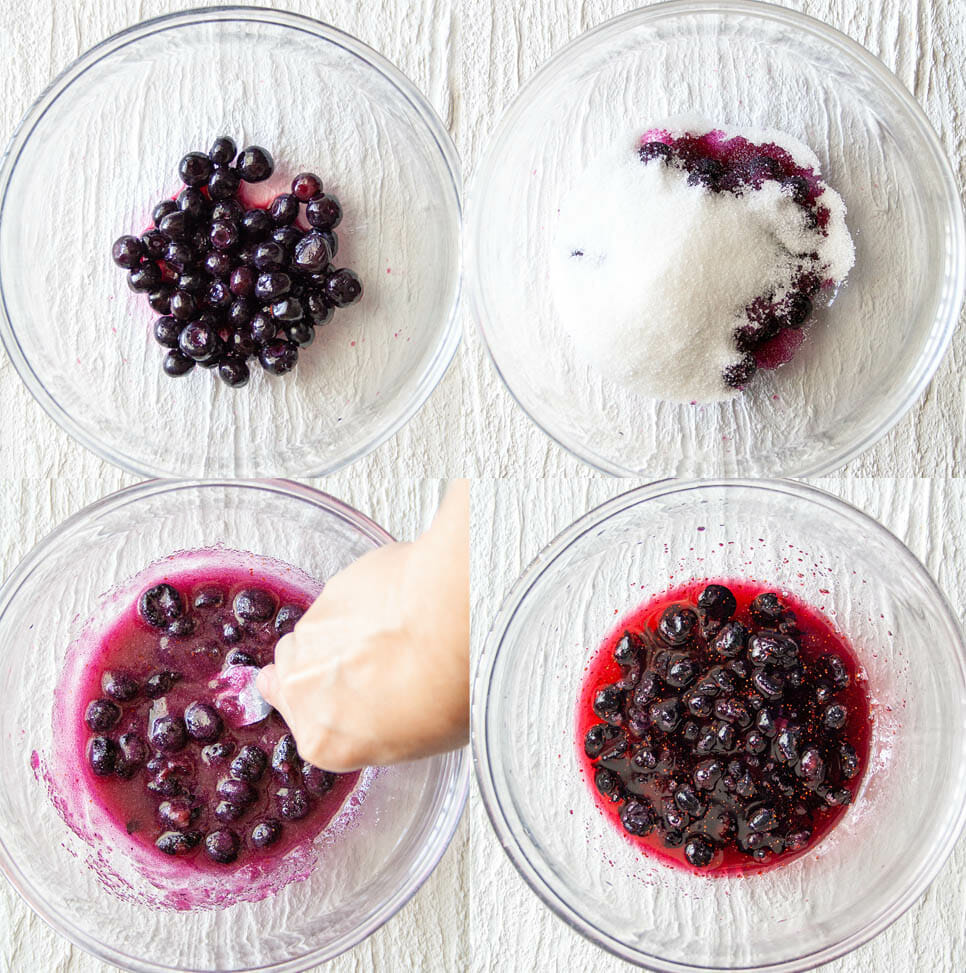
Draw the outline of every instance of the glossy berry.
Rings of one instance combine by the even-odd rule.
[[[662,614],[658,627],[658,633],[664,641],[671,645],[680,645],[685,643],[690,639],[698,621],[697,615],[692,609],[676,604],[668,606]]]
[[[249,368],[243,359],[234,355],[224,356],[218,367],[219,376],[230,388],[241,388],[248,384],[250,376]]]
[[[235,142],[229,137],[222,136],[215,139],[208,154],[210,159],[213,164],[221,166],[228,165],[234,160],[237,150]]]
[[[280,637],[293,631],[296,624],[305,612],[300,606],[288,604],[280,607],[276,615],[274,626],[277,635]]]
[[[704,588],[697,600],[699,610],[709,618],[721,622],[728,621],[734,614],[737,608],[737,602],[733,593],[727,587],[716,584],[710,584]]]
[[[309,232],[294,246],[293,257],[293,266],[306,273],[318,273],[324,270],[330,262],[332,255],[325,237],[320,232]]]
[[[619,816],[623,826],[628,833],[637,836],[645,836],[654,830],[655,824],[655,817],[653,811],[648,804],[638,799],[632,799],[625,802],[620,809]]]
[[[314,197],[322,193],[323,188],[322,183],[318,176],[311,173],[304,172],[298,174],[293,180],[291,186],[292,194],[301,202],[307,202]]]
[[[282,827],[281,823],[274,819],[265,819],[257,823],[253,828],[251,834],[251,842],[254,847],[261,849],[269,847],[277,842],[281,836],[282,832]]]
[[[262,367],[271,374],[282,375],[292,370],[298,362],[298,347],[289,341],[273,341],[265,346],[260,353],[259,358]]]
[[[258,746],[250,744],[243,747],[231,763],[231,770],[232,776],[250,783],[257,783],[264,773],[268,763],[268,758],[265,752]]]
[[[179,337],[179,348],[182,353],[195,361],[199,361],[209,357],[217,349],[217,336],[211,326],[195,321],[188,324],[181,333]]]
[[[248,807],[258,799],[258,792],[249,782],[233,778],[225,778],[218,782],[216,790],[219,797],[239,807]]]
[[[211,199],[216,200],[226,199],[234,196],[238,191],[240,184],[239,176],[235,169],[229,166],[222,166],[214,168],[208,180],[208,191]]]
[[[259,300],[265,302],[273,302],[285,296],[290,291],[292,282],[290,276],[283,272],[275,271],[260,274],[256,280],[254,290],[255,297]]]
[[[151,292],[157,290],[162,282],[161,272],[155,263],[143,263],[130,272],[128,276],[128,287],[136,293]]]
[[[230,864],[237,859],[240,846],[240,841],[235,832],[228,828],[222,828],[208,834],[205,838],[204,843],[205,852],[211,860],[221,864]]]
[[[104,777],[109,776],[114,772],[117,755],[117,747],[111,739],[103,736],[96,736],[91,739],[88,745],[88,760],[93,773],[98,776]]]
[[[126,235],[117,239],[112,248],[112,258],[118,266],[128,270],[132,270],[138,267],[145,252],[145,248],[137,237]]]
[[[336,307],[345,307],[356,303],[362,298],[363,288],[361,281],[355,272],[346,268],[337,270],[327,278],[324,287],[325,298]]]
[[[153,721],[150,733],[150,741],[155,748],[163,753],[174,753],[183,749],[187,743],[188,735],[184,721],[176,716],[165,715],[159,717]]]
[[[303,783],[309,794],[316,797],[320,797],[329,792],[335,783],[335,775],[331,772],[314,766],[306,761],[302,761],[301,768]]]
[[[181,678],[181,674],[172,670],[161,670],[150,675],[145,682],[144,687],[145,695],[150,699],[157,699],[167,694],[171,689]]]
[[[309,200],[306,206],[306,219],[309,224],[316,229],[331,230],[338,226],[342,219],[343,215],[341,204],[335,196],[327,194],[319,194]]]
[[[233,249],[240,243],[241,233],[237,224],[227,221],[212,222],[209,233],[209,237],[213,247],[218,250],[225,251]]]
[[[209,743],[216,741],[223,731],[223,723],[217,711],[209,704],[197,701],[189,704],[184,711],[184,722],[189,736],[194,740]]]
[[[147,762],[148,750],[146,742],[139,734],[132,732],[121,735],[118,742],[115,770],[116,774],[125,779],[131,778]]]
[[[232,607],[235,616],[240,623],[268,621],[275,613],[276,603],[274,596],[268,590],[253,587],[244,589],[237,594],[233,600]]]
[[[138,599],[138,611],[141,618],[154,628],[164,628],[173,621],[184,614],[184,602],[179,592],[169,584],[161,583],[144,591]]]
[[[276,793],[276,799],[279,812],[285,820],[298,820],[305,817],[310,809],[308,794],[303,788],[295,787],[293,788],[281,788]]]
[[[250,183],[254,183],[266,180],[271,176],[274,170],[274,161],[269,152],[262,147],[253,145],[245,148],[238,156],[236,163],[236,169],[241,179]]]
[[[704,868],[710,864],[714,856],[714,849],[711,843],[698,835],[689,839],[685,845],[685,856],[688,862],[693,866],[699,868]]]
[[[198,816],[197,810],[186,799],[175,798],[163,801],[158,806],[157,815],[159,823],[167,830],[177,830],[182,831],[187,830]]]
[[[253,242],[263,241],[272,233],[275,225],[268,213],[263,209],[250,209],[245,212],[240,222],[242,236],[246,241]]]
[[[175,856],[185,855],[195,848],[201,842],[201,832],[193,831],[184,832],[174,831],[167,831],[160,835],[155,842],[156,847],[165,854]]]
[[[165,357],[163,364],[163,370],[169,377],[179,377],[186,374],[195,367],[196,362],[177,349],[172,349]]]
[[[101,680],[101,687],[106,696],[117,702],[123,703],[131,701],[138,695],[140,688],[138,681],[129,673],[118,670],[108,670],[103,673]]]
[[[226,666],[240,665],[245,666],[257,666],[257,661],[254,656],[240,649],[234,649],[227,654],[224,661]]]
[[[276,226],[286,226],[294,223],[299,214],[299,199],[292,194],[280,194],[274,198],[269,207],[268,212],[271,219]]]
[[[273,750],[271,761],[271,765],[274,776],[281,782],[287,784],[295,784],[299,763],[298,753],[294,738],[291,734],[285,734],[279,740]]]
[[[201,153],[194,152],[184,156],[179,165],[179,174],[183,182],[188,186],[197,187],[207,183],[212,171],[212,163],[208,156]]]

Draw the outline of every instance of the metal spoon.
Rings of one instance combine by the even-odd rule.
[[[255,666],[236,665],[227,667],[207,685],[213,692],[213,704],[229,725],[235,728],[254,724],[263,720],[272,712],[273,708],[259,692],[255,684],[255,680],[260,670]]]

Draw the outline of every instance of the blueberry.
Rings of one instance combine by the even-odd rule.
[[[119,738],[115,769],[117,775],[125,779],[131,778],[144,764],[147,758],[148,752],[147,744],[139,734],[131,732],[123,735]]]
[[[204,845],[206,853],[211,860],[221,864],[230,864],[237,859],[240,846],[239,838],[231,829],[222,828],[208,834],[205,838]]]
[[[620,735],[619,729],[606,723],[600,723],[593,726],[587,731],[584,741],[584,751],[589,758],[594,759],[600,754],[606,745]]]
[[[599,690],[595,696],[592,708],[595,714],[603,719],[618,716],[624,701],[624,694],[614,686],[607,686]]]
[[[274,229],[274,224],[268,214],[262,209],[250,209],[245,212],[239,222],[243,239],[249,243],[255,243],[266,240]]]
[[[701,718],[706,717],[712,712],[712,702],[709,697],[699,692],[693,692],[688,694],[684,697],[684,701],[689,713],[693,716]]]
[[[733,726],[729,722],[719,721],[714,726],[714,730],[716,741],[716,748],[724,752],[727,752],[733,749],[735,744],[735,731]]]
[[[131,235],[124,235],[117,239],[112,246],[112,258],[117,265],[125,269],[130,270],[137,268],[146,252],[141,240]]]
[[[331,261],[331,255],[326,238],[320,232],[309,232],[295,246],[293,256],[293,265],[300,270],[307,273],[321,273]]]
[[[767,699],[776,699],[781,697],[784,690],[785,680],[781,671],[770,667],[755,670],[752,681],[756,689]]]
[[[838,752],[840,773],[844,779],[851,779],[857,775],[859,767],[859,761],[857,753],[850,744],[844,742],[839,745]]]
[[[274,819],[265,819],[256,823],[251,832],[251,842],[254,847],[261,849],[269,847],[278,841],[282,833],[282,827],[281,823]]]
[[[256,789],[249,782],[228,777],[219,781],[216,788],[216,792],[220,798],[242,808],[250,806],[257,800],[258,794]]]
[[[223,723],[217,711],[211,705],[197,701],[189,704],[186,708],[184,714],[184,722],[189,736],[196,741],[208,743],[216,741],[223,729]]]
[[[772,711],[767,708],[762,708],[759,712],[756,721],[757,728],[767,737],[774,737],[778,731]]]
[[[744,745],[746,750],[750,753],[755,754],[759,754],[763,752],[767,745],[767,741],[763,733],[759,730],[752,730],[746,735]]]
[[[613,772],[605,768],[599,768],[595,775],[595,786],[600,793],[613,799],[620,795],[620,781],[618,776]]]
[[[196,298],[192,294],[178,290],[171,295],[170,302],[170,315],[179,321],[186,321],[193,317],[198,308],[198,304]]]
[[[642,163],[646,164],[653,159],[658,159],[666,164],[670,164],[672,153],[671,148],[665,143],[658,141],[651,141],[642,144],[638,150],[639,157]]]
[[[234,355],[225,355],[218,365],[219,376],[229,387],[238,388],[248,385],[250,374],[248,366],[242,358]]]
[[[187,743],[188,735],[184,720],[170,715],[164,715],[155,719],[151,727],[150,736],[151,743],[155,748],[164,753],[174,753],[184,748]]]
[[[234,198],[227,198],[216,202],[211,208],[210,217],[210,223],[221,222],[226,222],[234,224],[240,224],[246,211],[240,202]]]
[[[103,736],[96,736],[91,739],[88,746],[88,760],[95,775],[100,776],[108,776],[114,772],[117,758],[117,745],[110,739]]]
[[[291,604],[287,604],[280,607],[276,615],[274,626],[276,634],[280,637],[293,631],[296,624],[304,614],[304,609],[297,605]]]
[[[194,223],[199,223],[209,216],[210,206],[208,199],[200,189],[189,187],[182,191],[177,198],[177,207],[182,212]]]
[[[274,162],[270,153],[260,146],[252,145],[242,150],[236,161],[236,168],[240,178],[249,183],[261,182],[269,178],[274,170]]]
[[[176,208],[171,212],[167,213],[158,224],[158,230],[170,241],[183,241],[189,236],[191,229],[191,221],[189,216],[184,212]]]
[[[830,806],[845,806],[852,802],[852,793],[848,788],[842,787],[840,788],[833,788],[824,793],[824,801]]]
[[[210,326],[199,321],[193,321],[184,328],[179,337],[179,349],[182,354],[195,361],[201,361],[211,356],[218,346],[216,332]]]
[[[270,313],[279,326],[285,327],[293,323],[301,321],[304,316],[304,309],[300,300],[290,295],[272,303]]]
[[[326,278],[324,289],[325,298],[336,307],[346,307],[359,301],[363,293],[363,287],[361,281],[355,272],[346,268],[337,270]]]
[[[268,764],[268,758],[264,750],[254,744],[248,744],[242,748],[232,762],[231,767],[232,776],[250,783],[256,783],[262,776]]]
[[[208,180],[208,192],[212,200],[222,200],[234,196],[238,191],[240,184],[239,174],[231,166],[215,166]]]
[[[811,300],[804,294],[799,291],[794,291],[787,298],[781,320],[785,327],[795,329],[801,328],[811,315],[813,307]]]
[[[723,773],[723,768],[721,764],[718,760],[712,758],[699,762],[695,768],[693,776],[696,785],[699,789],[708,790],[712,790],[720,779]]]
[[[688,607],[678,604],[672,604],[665,609],[658,624],[658,633],[665,642],[672,645],[682,645],[690,639],[698,621],[696,613]]]
[[[293,788],[281,788],[276,792],[276,796],[279,812],[284,819],[291,820],[298,820],[305,817],[309,812],[310,808],[308,794],[303,788],[295,787]]]
[[[725,166],[719,161],[712,158],[705,157],[696,160],[688,175],[688,184],[692,186],[702,186],[711,191],[718,191],[720,187],[720,182],[726,171]]]
[[[805,178],[799,175],[792,175],[781,182],[781,187],[782,191],[790,195],[795,202],[800,205],[804,205],[808,203],[810,194],[809,184]]]
[[[217,766],[226,763],[233,755],[235,748],[233,743],[229,742],[220,742],[204,746],[201,751],[201,757],[204,763],[208,766]]]
[[[721,622],[728,621],[733,615],[737,607],[737,603],[733,594],[727,587],[716,584],[710,584],[704,588],[698,598],[697,604],[699,609],[709,618]]]
[[[129,702],[138,695],[140,688],[137,680],[127,672],[115,670],[108,670],[103,673],[101,680],[102,691],[109,697],[118,702]]]
[[[184,614],[184,602],[180,593],[169,584],[162,583],[145,590],[140,596],[138,602],[138,611],[142,619],[154,628],[163,629],[170,623]]]
[[[776,741],[777,756],[784,762],[789,764],[793,764],[799,760],[799,750],[800,728],[793,726],[789,726],[779,731]]]
[[[159,805],[157,811],[158,820],[162,827],[168,830],[186,831],[198,816],[199,809],[193,807],[186,799],[176,799],[162,801]]]
[[[212,163],[209,157],[201,153],[194,152],[184,156],[179,165],[179,175],[183,182],[189,186],[195,187],[203,185],[208,181],[212,171]]]
[[[819,783],[825,778],[825,763],[819,751],[815,747],[810,747],[803,752],[798,767],[798,771],[803,778],[812,783]]]
[[[822,724],[826,729],[833,730],[837,730],[841,729],[846,725],[847,719],[847,711],[845,707],[837,703],[833,703],[826,708],[822,716]]]
[[[274,597],[269,591],[259,588],[247,588],[237,593],[233,601],[233,612],[238,621],[242,623],[251,622],[263,622],[269,620],[275,614],[276,602]]]
[[[333,773],[315,766],[303,760],[301,768],[303,783],[309,794],[316,797],[320,797],[329,792],[334,785],[337,776]]]
[[[240,649],[234,649],[225,658],[225,666],[241,665],[246,666],[258,666],[257,660],[251,654]]]
[[[829,654],[822,659],[824,673],[836,688],[842,689],[848,687],[850,681],[850,677],[847,669],[844,663],[840,657],[834,654]]]
[[[307,316],[313,327],[320,327],[329,322],[334,314],[334,308],[325,300],[323,296],[315,292],[310,292],[304,297],[303,304]]]
[[[758,368],[754,355],[747,353],[738,361],[725,367],[722,373],[722,379],[729,388],[743,389],[754,376]]]
[[[784,838],[784,846],[786,851],[793,852],[800,851],[806,847],[811,837],[811,832],[806,829],[787,833]]]
[[[275,340],[265,345],[259,355],[259,360],[263,368],[271,374],[282,375],[292,370],[298,362],[298,346],[288,341],[279,341]]]
[[[272,752],[271,767],[276,777],[286,782],[292,782],[299,766],[299,759],[297,747],[294,738],[291,734],[285,734],[277,742]]]
[[[177,831],[167,831],[159,836],[155,843],[156,847],[165,854],[176,856],[184,855],[196,847],[201,840],[201,833],[196,831],[181,832]]]
[[[165,315],[169,314],[171,306],[171,298],[176,290],[170,285],[164,284],[156,290],[152,291],[148,294],[148,306],[158,314]]]
[[[291,225],[278,226],[272,231],[271,236],[272,240],[280,245],[286,253],[287,257],[293,253],[295,247],[305,234],[298,227]]]
[[[773,623],[780,619],[784,612],[784,606],[776,592],[763,592],[755,597],[750,604],[750,612],[753,619],[761,624]]]
[[[180,673],[170,670],[163,670],[151,674],[145,682],[144,689],[146,696],[151,699],[157,699],[167,694],[177,681],[178,682],[182,678]]]
[[[696,818],[702,816],[704,809],[702,803],[693,789],[689,786],[685,785],[674,792],[674,800],[676,805],[679,809],[692,817]]]
[[[661,679],[655,670],[649,669],[642,674],[637,687],[633,694],[632,698],[635,705],[641,707],[645,706],[648,702],[656,698],[661,689]]]
[[[669,698],[651,704],[648,713],[651,720],[655,727],[665,733],[671,733],[677,728],[681,721],[682,715],[680,701],[676,698]]]
[[[244,298],[252,295],[254,288],[255,274],[252,268],[248,266],[238,266],[231,273],[229,281],[229,289],[234,296],[238,298]],[[250,321],[250,317],[246,320]]]
[[[323,189],[322,183],[318,176],[307,172],[303,172],[295,176],[292,182],[291,187],[292,194],[301,202],[307,202],[314,197],[322,193]]]
[[[679,847],[684,841],[684,834],[680,829],[674,828],[668,828],[663,835],[663,842],[666,847]]]
[[[268,208],[268,213],[273,223],[277,226],[291,225],[296,220],[299,214],[299,200],[294,194],[280,194],[273,199]]]
[[[706,754],[710,753],[717,748],[718,739],[714,725],[707,724],[701,727],[698,738],[695,742],[694,747],[696,753],[702,754]]]
[[[235,143],[230,137],[222,136],[215,139],[208,154],[210,161],[216,165],[228,165],[233,161],[237,151]]]
[[[697,676],[697,666],[695,662],[689,655],[677,654],[669,666],[665,680],[668,685],[677,688],[682,688],[691,684]]]
[[[128,285],[131,290],[136,293],[156,291],[162,283],[162,276],[161,271],[155,263],[148,262],[141,264],[130,272],[128,276]]]
[[[205,256],[204,263],[204,268],[208,275],[214,278],[219,279],[228,277],[232,269],[232,262],[231,258],[228,254],[221,251],[212,251]]]
[[[175,212],[178,208],[177,203],[172,199],[168,198],[159,202],[155,207],[152,213],[152,219],[155,225],[158,226],[163,218],[170,213]]]
[[[279,271],[260,273],[255,282],[254,289],[255,298],[263,302],[275,302],[288,294],[291,290],[292,282],[289,274]]]
[[[215,818],[222,823],[232,823],[243,817],[246,812],[247,808],[240,805],[233,804],[229,801],[223,800],[217,803],[213,813]]]
[[[244,627],[234,619],[229,619],[224,622],[222,626],[222,641],[228,645],[233,645],[241,641],[244,636]]]
[[[725,624],[717,634],[712,642],[712,649],[720,655],[727,658],[731,658],[738,655],[744,648],[748,637],[747,629],[741,623],[733,621]]]
[[[685,845],[685,856],[687,860],[692,866],[700,868],[708,866],[711,862],[714,856],[714,849],[711,843],[705,838],[699,836],[695,836],[688,839]]]
[[[653,831],[656,823],[652,808],[645,802],[639,799],[630,799],[621,806],[619,814],[622,825],[628,833],[637,836],[645,836]]]
[[[714,715],[726,722],[736,724],[743,728],[751,724],[752,718],[746,706],[739,700],[732,697],[716,699],[714,706]]]
[[[166,634],[179,638],[185,638],[193,634],[196,628],[196,622],[193,616],[189,615],[185,615],[180,618],[176,619],[169,623],[165,630]]]
[[[85,714],[85,722],[90,729],[96,732],[101,732],[111,729],[121,718],[121,708],[108,699],[95,699],[88,704]]]
[[[774,830],[778,825],[778,817],[773,807],[764,806],[755,811],[748,820],[748,825],[751,830],[757,832],[768,832]]]
[[[211,224],[209,235],[212,245],[216,250],[227,251],[234,249],[240,243],[241,235],[238,225],[227,221],[218,221]]]
[[[306,205],[306,219],[311,226],[317,229],[331,230],[338,226],[342,219],[343,213],[339,200],[334,195],[321,193],[310,199]]]
[[[209,286],[204,298],[206,305],[215,310],[223,310],[228,308],[232,304],[234,297],[227,283],[223,280],[215,280]]]
[[[154,260],[158,260],[162,259],[169,242],[165,236],[157,229],[153,229],[145,232],[142,236],[140,242],[147,257]]]

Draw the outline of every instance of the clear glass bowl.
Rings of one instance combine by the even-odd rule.
[[[32,908],[61,934],[106,962],[134,971],[306,970],[351,947],[388,920],[409,900],[438,863],[457,826],[468,787],[468,757],[464,750],[376,772],[352,825],[337,835],[322,834],[322,864],[304,881],[294,882],[268,898],[215,911],[177,912],[122,900],[106,889],[89,865],[104,849],[82,841],[64,823],[31,765],[31,752],[38,751],[43,765],[52,746],[52,696],[68,648],[92,614],[110,610],[110,589],[172,552],[220,545],[287,562],[322,581],[367,551],[392,540],[382,528],[343,503],[308,487],[279,481],[219,482],[153,481],[118,492],[71,517],[33,549],[0,589],[0,650],[5,661],[0,678],[0,737],[5,742],[0,754],[0,868]]]
[[[458,156],[444,126],[422,94],[388,61],[347,34],[307,18],[271,9],[222,7],[189,11],[142,23],[95,46],[60,75],[31,108],[8,147],[0,176],[0,336],[18,372],[44,409],[77,440],[111,462],[141,474],[211,476],[322,475],[359,458],[398,431],[425,402],[451,361],[461,335],[456,315],[460,285],[461,186]],[[150,330],[155,317],[142,295],[132,295],[109,254],[114,238],[147,229],[155,202],[179,190],[178,161],[189,150],[206,150],[220,133],[269,148],[278,166],[273,178],[250,189],[259,199],[287,190],[296,171],[315,170],[344,204],[337,263],[357,270],[367,287],[362,303],[338,313],[305,351],[294,374],[276,379],[255,366],[249,387],[233,391],[203,368],[175,381],[160,372],[163,355]]]
[[[830,961],[877,935],[915,901],[941,868],[963,826],[966,809],[966,649],[962,631],[944,596],[907,548],[871,518],[824,492],[793,481],[658,482],[621,495],[578,520],[545,548],[514,586],[495,620],[474,673],[472,744],[482,795],[497,835],[517,869],[545,903],[576,930],[619,957],[657,971],[736,970],[800,971]],[[875,717],[870,768],[846,816],[808,855],[754,877],[714,878],[663,864],[624,839],[597,808],[577,762],[576,703],[586,664],[618,618],[651,596],[690,578],[748,577],[790,592],[827,613],[854,648],[868,676]]]
[[[681,0],[647,7],[612,20],[564,48],[528,82],[503,118],[471,183],[466,233],[472,307],[497,370],[526,414],[562,446],[606,473],[646,475],[808,475],[837,468],[883,436],[921,395],[943,356],[957,321],[966,273],[962,208],[957,185],[935,133],[917,103],[884,65],[853,41],[818,21],[775,5],[737,0]],[[832,306],[820,312],[806,342],[790,364],[757,378],[747,392],[727,403],[693,406],[654,401],[634,393],[575,361],[571,342],[556,318],[548,271],[559,203],[591,160],[632,129],[685,114],[728,126],[776,129],[791,134],[816,151],[828,182],[845,199],[857,262]]]

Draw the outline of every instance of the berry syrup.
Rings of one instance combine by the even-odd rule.
[[[233,728],[226,712],[211,725],[190,719],[192,704],[201,704],[201,717],[215,709],[212,680],[234,664],[263,666],[273,662],[276,643],[313,600],[300,588],[241,567],[170,572],[162,581],[180,594],[184,609],[174,621],[153,626],[144,616],[143,593],[106,632],[88,659],[76,699],[79,710],[65,717],[76,727],[75,756],[81,785],[116,827],[157,859],[172,863],[175,855],[186,869],[221,874],[248,866],[264,874],[298,845],[309,842],[324,829],[356,786],[359,773],[329,774],[308,765],[283,749],[290,730],[276,711],[255,725]],[[178,739],[159,750],[158,720],[166,716],[175,720]],[[244,761],[258,747],[257,761]],[[259,594],[245,604],[245,593]]]
[[[765,619],[751,607],[768,589],[741,580],[712,583],[691,582],[648,601],[617,623],[587,666],[577,708],[576,739],[579,765],[599,808],[629,840],[668,864],[715,875],[759,872],[790,861],[812,849],[846,813],[869,763],[872,718],[865,677],[852,649],[821,613],[787,594],[765,594],[780,605],[779,613]],[[731,592],[736,608],[716,623],[698,604],[703,591],[718,585]],[[792,666],[764,664],[761,649],[784,634],[797,646]],[[658,633],[680,631],[680,609],[701,621],[675,645]],[[714,646],[727,643],[729,630],[744,632],[723,654]],[[626,663],[631,643],[637,646],[633,664],[618,665],[615,649]],[[668,701],[678,712],[667,714]]]

